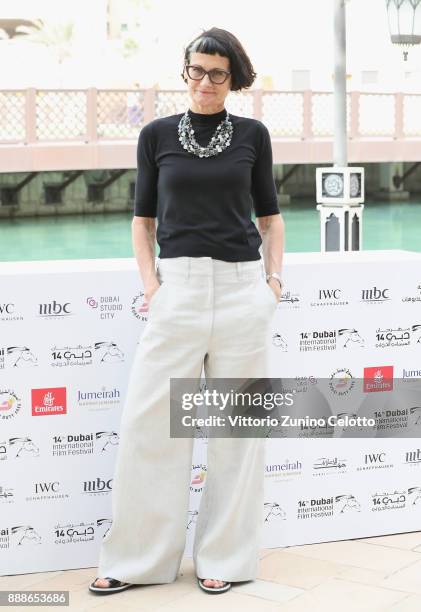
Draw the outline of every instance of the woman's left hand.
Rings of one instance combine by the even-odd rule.
[[[282,290],[280,284],[277,279],[273,278],[271,278],[267,281],[269,286],[273,291],[276,297],[276,300],[279,301],[281,297],[281,294]]]

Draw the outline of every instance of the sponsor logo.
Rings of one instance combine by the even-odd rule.
[[[10,459],[34,458],[39,456],[39,448],[30,437],[22,436],[20,437],[15,437],[4,440],[0,440],[0,461]]]
[[[272,479],[277,479],[288,480],[292,476],[300,476],[302,469],[302,465],[301,461],[297,460],[291,461],[287,458],[283,463],[273,464],[265,464],[265,476]]]
[[[355,380],[351,373],[349,369],[345,368],[338,368],[331,374],[329,383],[329,387],[332,392],[336,395],[341,396],[347,395],[351,391],[355,384]]]
[[[360,512],[361,508],[359,503],[353,494],[342,494],[334,496],[311,498],[298,500],[297,511],[297,518],[300,520],[311,520],[321,518],[327,518],[331,517],[335,514],[341,514],[349,512]]]
[[[345,299],[342,299],[342,290],[338,288],[324,288],[318,290],[317,298],[313,301],[309,302],[311,307],[338,306],[343,306],[348,305],[349,302]]]
[[[330,351],[336,349],[337,337],[337,330],[315,330],[313,331],[300,332],[299,337],[299,350],[304,352],[313,351]]]
[[[363,348],[365,345],[364,339],[360,334],[355,328],[343,328],[338,330],[338,338],[341,342],[340,343],[341,347],[346,349],[359,348]]]
[[[82,493],[85,494],[98,496],[101,495],[108,494],[112,491],[112,487],[113,477],[107,480],[97,477],[96,479],[87,481],[83,481],[82,486]]]
[[[47,303],[40,303],[38,306],[38,316],[42,318],[49,319],[55,319],[67,317],[72,315],[69,302],[64,303],[60,303],[55,300],[51,302]]]
[[[21,407],[21,401],[14,391],[10,389],[0,389],[0,419],[4,420],[8,420],[16,416],[16,414],[20,411]]]
[[[124,362],[124,353],[114,341],[100,341],[93,344],[84,346],[80,345],[73,347],[68,346],[60,347],[55,346],[51,348],[51,356],[52,360],[51,365],[55,367],[87,366],[93,364],[93,356],[95,353],[98,363],[117,363]]]
[[[83,522],[79,523],[68,523],[65,525],[58,524],[54,526],[54,544],[69,544],[82,542],[86,542],[94,540],[96,524],[93,522],[88,523]]]
[[[386,431],[390,430],[407,429],[409,422],[409,415],[410,411],[406,408],[392,410],[390,409],[377,410],[373,413],[376,420],[376,427],[378,431],[382,430]]]
[[[0,485],[0,503],[13,503],[14,501],[14,489],[10,487],[7,487]]]
[[[272,337],[272,342],[273,346],[277,347],[281,352],[286,352],[288,351],[288,347],[287,343],[282,335],[278,333],[274,333]]]
[[[190,486],[190,491],[194,493],[198,493],[202,491],[205,482],[207,471],[207,465],[203,464],[192,465],[192,476]]]
[[[43,482],[37,482],[33,484],[33,493],[25,498],[27,502],[34,501],[42,501],[56,499],[68,499],[70,495],[66,492],[61,491],[61,485],[59,481],[51,481],[47,482],[45,481]]]
[[[102,431],[96,433],[97,446],[99,453],[107,452],[118,446],[119,442],[119,436],[117,432],[111,431]]]
[[[375,493],[371,495],[371,510],[376,511],[395,510],[405,508],[407,503],[408,493],[406,490],[398,491],[396,490],[392,492]]]
[[[411,344],[411,335],[414,343],[416,342],[417,333],[416,332],[416,328],[421,326],[414,325],[403,328],[400,327],[395,329],[390,328],[382,329],[378,328],[375,335],[376,339],[375,348],[383,348],[401,346],[407,346]]]
[[[192,531],[193,526],[197,523],[198,513],[199,515],[198,510],[188,510],[188,520],[186,528],[186,530],[191,531]]]
[[[4,303],[0,303],[0,321],[5,321],[9,322],[14,321],[22,321],[24,317],[21,315],[15,313],[15,303],[8,303],[2,302]]]
[[[298,309],[300,306],[300,293],[294,293],[290,291],[285,292],[281,293],[280,304],[280,308],[285,309]]]
[[[386,452],[373,452],[364,454],[363,459],[363,464],[361,464],[356,467],[356,471],[368,471],[376,469],[386,469],[394,467],[394,464],[387,462],[386,456]]]
[[[96,390],[77,390],[77,401],[79,406],[85,407],[89,410],[104,410],[120,403],[120,398],[121,394],[119,389],[116,388],[108,389],[104,386]]]
[[[403,368],[402,371],[402,379],[407,382],[413,382],[411,381],[421,382],[421,369],[415,369],[411,370]]]
[[[419,284],[416,289],[417,293],[410,296],[402,297],[402,302],[406,303],[410,303],[421,302],[421,284]]]
[[[94,450],[94,433],[79,433],[77,434],[54,435],[52,439],[52,450],[51,452],[52,456],[72,456],[93,454]]]
[[[4,369],[6,367],[18,367],[20,368],[33,367],[38,365],[36,356],[34,354],[27,346],[11,346],[9,347],[0,347],[0,369]]]
[[[139,291],[141,292],[132,298],[131,311],[133,315],[139,320],[145,322],[148,320],[148,303],[143,296],[145,295],[143,291]]]
[[[264,513],[265,517],[264,522],[267,523],[273,522],[281,520],[286,520],[286,513],[280,505],[279,503],[275,502],[264,502]]]
[[[383,303],[389,301],[390,297],[389,293],[390,289],[386,288],[381,289],[376,287],[370,288],[362,289],[361,294],[361,302],[369,304],[374,304]]]
[[[115,319],[118,315],[122,313],[123,309],[123,305],[120,301],[120,296],[112,295],[106,296],[101,296],[97,298],[91,296],[86,298],[86,304],[93,310],[97,313],[99,318],[103,320],[110,319]]]
[[[407,451],[405,453],[405,458],[404,463],[408,465],[414,465],[421,466],[421,449],[417,448],[418,449]]]
[[[31,389],[32,406],[32,416],[45,416],[63,414],[67,414],[66,387],[60,387],[58,388],[51,388]]]
[[[347,466],[347,459],[343,458],[335,457],[318,457],[313,463],[313,477],[324,476],[331,474],[345,473]]]
[[[378,392],[393,391],[393,366],[377,366],[375,367],[365,367],[364,372],[363,389],[365,393],[374,392]]]

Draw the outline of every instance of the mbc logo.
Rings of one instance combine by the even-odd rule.
[[[98,492],[106,490],[111,491],[112,487],[111,484],[114,478],[112,478],[107,481],[105,481],[97,477],[96,480],[88,481],[84,482],[83,488],[85,492]]]
[[[362,300],[373,301],[381,301],[389,299],[389,295],[387,295],[390,289],[379,289],[375,287],[371,289],[362,289]]]
[[[71,314],[69,309],[70,303],[66,303],[62,304],[59,303],[54,300],[53,302],[46,304],[39,304],[39,314],[42,316],[51,315],[62,316]]]

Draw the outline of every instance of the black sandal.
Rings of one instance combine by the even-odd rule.
[[[223,586],[219,587],[209,587],[204,585],[203,582],[205,579],[197,578],[198,580],[199,587],[205,592],[211,594],[218,594],[226,592],[231,588],[231,583],[226,581],[220,580],[226,583]]]
[[[103,578],[109,582],[109,586],[103,587],[95,586],[96,581],[100,578],[97,578],[90,584],[89,589],[92,592],[96,594],[106,595],[111,594],[122,591],[136,585],[129,583],[123,582],[119,580],[107,577]]]

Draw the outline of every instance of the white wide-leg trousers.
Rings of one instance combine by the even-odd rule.
[[[150,300],[148,321],[140,339],[130,374],[126,400],[122,415],[119,447],[115,469],[112,497],[113,523],[101,545],[98,577],[109,577],[137,584],[169,583],[176,579],[185,547],[192,463],[193,438],[170,438],[170,411],[169,404],[170,378],[196,378],[199,384],[203,365],[206,378],[259,378],[268,376],[267,332],[276,307],[276,297],[265,281],[263,261],[227,262],[206,257],[178,257],[158,260],[158,275],[161,285]],[[256,578],[263,513],[265,438],[210,438],[208,443],[207,474],[201,499],[194,540],[193,557],[197,577],[229,581],[247,581]]]

